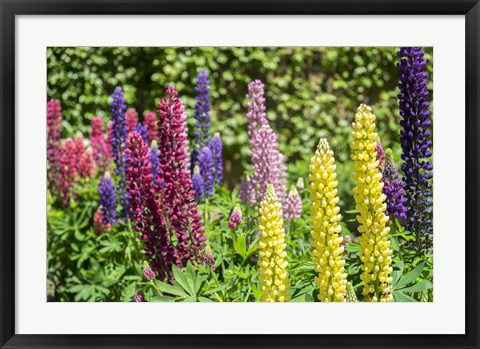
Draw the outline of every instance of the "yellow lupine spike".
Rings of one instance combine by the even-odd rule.
[[[283,226],[283,220],[282,205],[278,200],[276,194],[272,185],[268,183],[265,196],[260,205],[260,213],[259,224],[262,232],[259,247],[259,260],[260,274],[259,278],[261,282],[263,294],[262,301],[269,302],[284,302],[289,301],[291,297],[287,293],[289,287],[287,267],[289,263],[285,260],[287,256],[286,250],[285,233]]]
[[[311,160],[310,171],[310,184],[312,205],[311,210],[311,218],[314,253],[314,263],[319,274],[315,280],[320,292],[318,296],[319,300],[323,302],[345,302],[346,292],[346,275],[344,267],[345,263],[342,258],[343,250],[342,243],[343,239],[339,234],[341,230],[339,223],[341,219],[337,205],[338,201],[337,192],[336,169],[334,155],[326,139],[321,138],[316,151]]]
[[[375,131],[375,116],[369,106],[362,104],[358,107],[352,127],[353,140],[351,144],[351,157],[353,161],[355,188],[354,188],[356,208],[359,213],[357,220],[359,224],[358,230],[361,234],[359,240],[361,251],[362,272],[361,278],[364,282],[363,295],[365,301],[394,301],[391,292],[391,274],[393,270],[391,266],[392,262],[390,244],[388,239],[389,227],[387,227],[388,217],[385,213],[386,209],[385,197],[382,193],[383,184],[381,182],[382,176],[378,169],[379,165],[375,151],[377,135]]]

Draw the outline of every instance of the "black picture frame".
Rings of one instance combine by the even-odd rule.
[[[479,82],[480,6],[477,0],[368,0],[364,1],[344,0],[197,0],[125,0],[121,1],[101,0],[94,1],[84,0],[71,1],[63,0],[0,0],[1,31],[0,36],[1,131],[0,142],[0,348],[100,348],[111,347],[134,348],[194,348],[233,347],[263,348],[268,347],[291,348],[315,347],[330,348],[479,348],[479,264],[478,253],[480,249],[478,236],[479,142],[480,135],[478,126],[479,108]],[[466,201],[465,205],[466,233],[466,335],[460,335],[35,335],[15,334],[15,277],[14,273],[15,251],[15,38],[15,15],[120,15],[184,14],[207,15],[309,14],[402,15],[406,14],[437,15],[465,15],[466,53]],[[463,117],[456,114],[453,118]]]

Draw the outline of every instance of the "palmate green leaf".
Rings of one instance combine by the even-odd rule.
[[[158,289],[162,292],[173,295],[185,298],[190,296],[187,294],[183,288],[179,287],[175,287],[161,281],[155,281],[155,284]]]
[[[433,283],[428,280],[422,280],[417,283],[409,287],[402,288],[398,291],[404,292],[402,293],[413,292],[420,292],[428,289],[433,288]]]
[[[222,291],[230,287],[231,286],[231,282],[225,282],[219,286],[212,289],[208,290],[203,293],[205,295],[207,295]]]
[[[394,288],[399,288],[415,281],[415,280],[421,273],[425,266],[425,262],[421,262],[411,271],[405,276],[401,278],[395,286]]]
[[[196,296],[197,294],[197,277],[194,269],[190,261],[187,264],[186,270],[186,274],[185,278],[191,292],[187,292],[192,296]]]
[[[417,302],[415,299],[407,295],[406,295],[399,291],[393,291],[393,295],[396,302]]]
[[[395,287],[398,282],[399,281],[404,269],[404,262],[400,260],[401,261],[396,262],[396,263],[393,268],[392,278],[393,278],[392,284],[394,289],[395,289]]]
[[[173,265],[172,269],[174,277],[174,281],[171,283],[176,283],[180,285],[183,289],[186,292],[191,296],[195,294],[194,289],[191,289],[188,282],[186,277],[182,272],[177,266]]]
[[[238,236],[235,240],[234,245],[235,243],[235,248],[238,253],[241,257],[245,259],[246,257],[246,242],[243,236]]]

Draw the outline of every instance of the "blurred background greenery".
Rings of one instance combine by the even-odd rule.
[[[279,136],[280,149],[288,158],[290,182],[294,183],[298,177],[308,178],[308,163],[320,137],[327,137],[336,156],[339,175],[341,204],[351,207],[352,195],[351,165],[349,159],[349,146],[351,125],[357,106],[361,103],[369,104],[377,117],[377,131],[385,148],[392,148],[398,162],[400,158],[399,135],[400,128],[397,95],[397,47],[336,47],[332,48],[288,47],[283,48],[265,47],[191,47],[187,48],[125,47],[48,47],[48,98],[58,98],[63,108],[63,137],[73,137],[78,130],[88,139],[91,117],[101,115],[107,123],[109,116],[109,100],[115,86],[121,86],[125,91],[128,107],[133,107],[141,114],[147,110],[156,110],[156,104],[169,84],[175,85],[187,109],[189,129],[193,129],[194,99],[196,74],[204,68],[210,73],[212,130],[220,132],[224,143],[225,185],[230,188],[239,185],[239,178],[249,162],[249,157],[245,115],[247,108],[247,84],[254,79],[261,79],[265,84],[267,116]],[[432,86],[432,48],[426,48],[426,58],[430,75],[430,90]]]

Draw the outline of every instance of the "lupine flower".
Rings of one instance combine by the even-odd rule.
[[[272,183],[278,197],[282,204],[285,197],[287,173],[286,168],[286,157],[279,152],[277,136],[270,127],[266,118],[265,109],[264,86],[261,81],[256,80],[248,84],[248,91],[247,98],[251,99],[248,105],[247,118],[247,129],[249,137],[250,150],[252,154],[253,172],[250,181],[244,183],[251,187],[243,192],[255,192],[255,198],[250,205],[256,205],[263,199],[266,183]]]
[[[98,234],[102,234],[110,230],[110,226],[109,224],[105,224],[103,220],[103,215],[101,206],[99,206],[95,212],[93,218],[94,222],[93,227],[94,227],[94,231]]]
[[[135,291],[134,298],[135,302],[145,302],[145,299],[142,291]]]
[[[346,297],[346,301],[349,302],[358,302],[358,300],[355,292],[353,288],[353,285],[349,282],[347,282],[346,289],[347,290]]]
[[[62,116],[60,103],[57,99],[48,100],[47,107],[47,160],[48,166],[47,171],[48,185],[53,193],[58,194],[60,190],[60,171],[61,143],[60,132],[61,128]]]
[[[178,263],[178,259],[174,246],[172,246],[166,227],[163,209],[163,205],[159,201],[157,195],[160,190],[156,182],[152,180],[150,157],[148,147],[138,132],[134,131],[128,135],[126,152],[127,156],[126,182],[129,193],[131,197],[130,204],[130,214],[133,221],[136,222],[135,229],[139,235],[140,239],[144,241],[144,249],[151,268],[158,276],[160,280],[170,279],[171,275],[171,266]]]
[[[151,280],[151,279],[155,278],[155,273],[148,264],[149,263],[145,261],[143,267],[143,275],[147,281]]]
[[[302,211],[302,204],[300,196],[295,185],[292,185],[289,193],[286,199],[285,198],[284,209],[284,214],[286,219],[299,219]]]
[[[116,200],[114,184],[113,183],[108,172],[107,172],[100,182],[99,187],[99,197],[100,195],[99,203],[102,211],[103,223],[106,225],[114,225],[117,223]]]
[[[142,124],[138,124],[136,125],[134,130],[141,134],[139,135],[142,136],[143,141],[148,144],[148,140],[147,129]]]
[[[149,148],[150,157],[149,157],[151,165],[151,171],[153,180],[156,180],[158,174],[159,166],[159,158],[160,154],[158,150],[158,146],[157,141],[156,142],[155,140],[151,142],[150,150]]]
[[[97,116],[92,119],[91,124],[90,141],[93,152],[93,157],[97,168],[100,175],[103,175],[108,169],[110,165],[111,161],[111,146],[109,142],[108,143],[104,136],[103,123],[102,117]]]
[[[116,166],[115,171],[116,174],[119,178],[117,189],[119,190],[123,216],[128,218],[129,212],[128,205],[130,204],[125,182],[125,163],[126,161],[124,151],[128,132],[125,117],[126,102],[124,98],[124,94],[121,87],[117,87],[112,95],[111,112],[111,142],[113,158]]]
[[[195,166],[194,171],[192,177],[192,186],[195,192],[195,198],[200,201],[204,199],[205,195],[204,181],[202,175],[200,174],[200,170],[199,165]]]
[[[125,113],[125,119],[127,127],[127,133],[129,133],[136,129],[136,128],[138,124],[138,113],[135,108],[128,108],[126,112]]]
[[[78,176],[76,169],[76,162],[78,155],[75,144],[75,142],[69,137],[61,147],[59,163],[60,165],[60,181],[59,186],[62,202],[65,207],[69,204],[71,197],[73,184],[77,182]]]
[[[400,141],[403,153],[402,157],[403,161],[402,168],[404,175],[403,179],[405,191],[405,197],[408,209],[405,229],[416,233],[416,249],[422,251],[430,251],[432,247],[432,236],[433,232],[432,221],[432,188],[433,166],[429,159],[432,154],[432,143],[430,130],[432,123],[430,115],[428,98],[427,81],[428,74],[425,70],[426,62],[424,58],[424,51],[419,47],[402,47],[397,53],[400,58],[399,69],[400,87],[399,102],[400,114],[402,118],[400,123],[402,127]]]
[[[383,174],[382,182],[384,183],[383,192],[386,197],[387,207],[386,214],[393,218],[398,218],[404,220],[406,219],[406,215],[407,209],[405,205],[406,203],[404,196],[403,182],[399,179],[398,174],[391,149],[387,149],[385,153],[386,155],[386,160],[384,169],[382,174]]]
[[[239,194],[239,198],[244,202],[250,205],[255,205],[256,201],[256,195],[254,186],[249,175],[245,175],[247,176],[241,181],[238,194]]]
[[[258,202],[264,197],[267,184],[270,183],[274,186],[275,190],[280,189],[279,166],[279,159],[277,138],[273,131],[267,123],[262,128],[255,133],[255,147],[251,148],[252,153],[253,173],[251,179],[255,189],[256,195],[256,202]]]
[[[357,110],[352,127],[353,140],[351,144],[355,186],[353,190],[356,208],[359,213],[357,220],[359,224],[358,230],[361,235],[359,239],[361,255],[362,269],[361,279],[364,283],[363,294],[366,301],[382,302],[392,301],[391,286],[392,279],[390,275],[393,270],[391,266],[392,261],[390,243],[388,236],[390,229],[387,225],[389,218],[385,213],[386,209],[385,196],[382,192],[383,185],[382,181],[382,175],[379,170],[379,162],[376,157],[376,150],[375,116],[369,106],[361,104]]]
[[[237,204],[232,211],[230,217],[228,221],[228,227],[233,230],[236,230],[242,223],[242,212],[241,208],[239,204]]]
[[[261,80],[256,80],[249,83],[248,86],[248,91],[247,98],[251,100],[248,104],[248,110],[246,115],[247,121],[247,129],[250,141],[254,140],[254,134],[264,125],[269,123],[266,117],[266,112],[264,92],[264,85]]]
[[[59,156],[59,192],[64,206],[68,206],[73,193],[73,185],[81,178],[89,178],[94,175],[93,158],[91,151],[86,150],[84,146],[83,140],[80,136],[72,140],[73,139],[68,138],[60,149]]]
[[[221,186],[223,179],[223,169],[224,171],[223,164],[222,153],[223,145],[219,133],[215,133],[213,138],[211,139],[209,147],[211,151],[212,155],[213,162],[214,168],[214,184]]]
[[[345,271],[345,261],[342,257],[344,250],[342,245],[343,239],[340,234],[341,230],[339,223],[341,219],[337,186],[338,184],[334,154],[325,138],[321,138],[316,151],[311,160],[309,177],[311,194],[311,218],[314,253],[315,270],[319,273],[315,280],[320,292],[318,297],[321,302],[345,302],[347,275]]]
[[[157,123],[157,118],[156,113],[151,111],[148,111],[144,113],[144,121],[143,125],[147,131],[148,144],[149,144],[154,141],[157,141],[158,136]]]
[[[263,294],[262,301],[267,302],[284,302],[289,301],[291,297],[287,293],[289,287],[287,267],[288,265],[285,238],[285,232],[283,226],[283,220],[282,207],[275,193],[273,185],[267,184],[266,193],[259,210],[260,215],[259,222],[259,227],[261,238],[259,245],[259,260],[260,272],[259,277]]]
[[[195,97],[196,101],[194,117],[197,121],[194,126],[194,147],[191,160],[193,165],[197,164],[196,160],[202,148],[210,146],[210,104],[209,100],[210,98],[209,94],[210,90],[209,83],[208,74],[207,70],[203,70],[197,74],[197,80],[195,89],[197,93]]]
[[[162,207],[165,207],[171,233],[176,235],[178,256],[180,260],[180,266],[185,266],[188,260],[204,262],[205,239],[204,230],[195,199],[195,193],[193,189],[188,161],[189,161],[187,144],[186,115],[181,101],[178,97],[178,93],[173,87],[169,87],[166,92],[167,96],[160,101],[158,105],[159,148],[161,155],[160,159],[159,176],[163,179],[163,184],[161,199]]]
[[[213,193],[214,175],[214,165],[213,160],[212,153],[209,147],[203,147],[198,154],[197,162],[199,166],[201,176],[203,177],[204,197],[206,198],[210,197]]]
[[[384,168],[385,164],[385,153],[381,143],[379,139],[377,139],[377,145],[375,150],[377,154],[377,158],[379,161],[379,168],[382,169]]]

